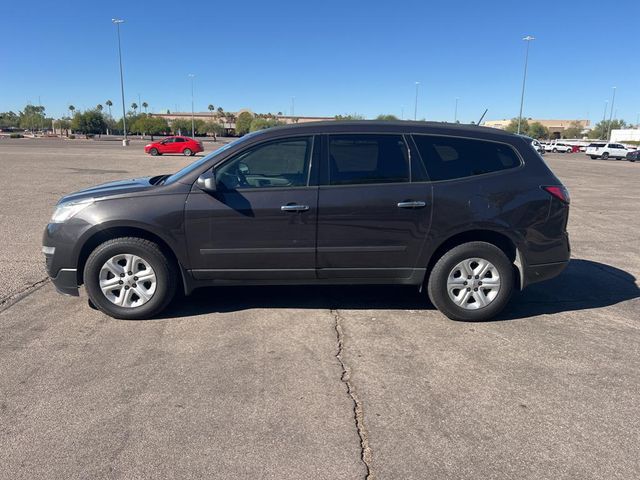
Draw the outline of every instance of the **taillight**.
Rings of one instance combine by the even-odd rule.
[[[570,203],[570,198],[568,190],[562,185],[557,186],[542,186],[541,188],[546,191],[553,196],[565,203],[568,204]]]

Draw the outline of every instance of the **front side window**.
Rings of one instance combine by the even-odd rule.
[[[412,135],[429,176],[432,181],[447,180],[484,174],[514,168],[521,164],[520,160],[513,148],[505,144],[474,139],[470,139],[440,136],[422,135]]]
[[[312,137],[298,137],[274,141],[258,145],[238,155],[222,165],[216,172],[218,184],[228,190],[247,188],[292,187],[307,186],[311,153],[313,144]]]
[[[405,143],[401,135],[381,135],[363,134],[361,135],[333,135],[329,137],[329,184],[334,185],[384,183],[409,182],[409,162]]]

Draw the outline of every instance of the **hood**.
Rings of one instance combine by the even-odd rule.
[[[98,199],[112,196],[135,193],[153,188],[155,181],[159,177],[143,177],[126,180],[115,181],[102,184],[78,191],[67,195],[61,198],[58,203],[81,200],[92,197]]]

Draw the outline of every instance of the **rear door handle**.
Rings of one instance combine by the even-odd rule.
[[[292,212],[298,212],[307,211],[309,210],[309,206],[307,205],[293,204],[289,204],[281,206],[281,211]]]
[[[422,201],[402,201],[404,202],[400,202],[396,205],[400,208],[402,208],[413,209],[422,208],[426,206],[426,202]]]

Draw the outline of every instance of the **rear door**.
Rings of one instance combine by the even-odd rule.
[[[194,277],[203,279],[276,280],[315,278],[316,229],[318,188],[310,174],[313,161],[314,136],[298,136],[263,142],[239,153],[216,168],[217,192],[207,193],[194,187],[188,198],[185,210],[187,240]]]
[[[346,279],[409,279],[412,275],[429,228],[431,212],[431,186],[427,183],[412,183],[410,152],[403,136],[396,134],[336,134],[325,137],[326,147],[324,156],[323,183],[319,189],[318,212],[318,234],[317,257],[319,278]],[[416,180],[425,179],[420,177],[415,171]]]

